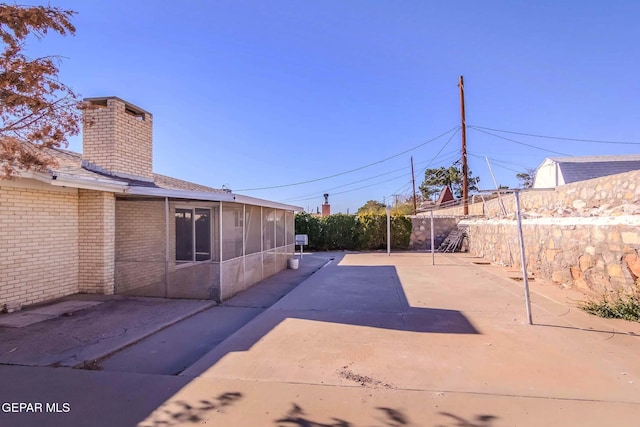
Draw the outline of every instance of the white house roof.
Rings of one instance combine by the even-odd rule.
[[[615,155],[593,156],[557,157],[546,159],[558,164],[561,171],[565,184],[587,180],[604,176],[612,175],[636,170],[640,170],[640,154],[632,154],[630,155]]]

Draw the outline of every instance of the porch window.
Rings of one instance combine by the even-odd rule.
[[[175,212],[176,238],[176,261],[181,262],[190,262],[211,260],[211,213],[210,209],[198,208],[177,208]]]

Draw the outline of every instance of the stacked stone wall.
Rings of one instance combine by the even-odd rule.
[[[640,250],[640,217],[621,216],[608,219],[586,219],[578,222],[575,218],[554,218],[553,223],[549,223],[547,218],[523,220],[523,233],[528,271],[544,279],[563,286],[574,287],[591,294],[616,293],[632,293],[640,283],[640,261],[638,257]],[[521,260],[516,220],[481,220],[477,219],[461,221],[468,226],[470,252],[500,264],[521,267]]]
[[[574,287],[592,294],[637,292],[640,284],[640,170],[561,186],[551,190],[534,190],[522,192],[520,196],[524,239],[528,270],[542,278],[564,286]],[[461,223],[469,226],[469,252],[505,265],[520,266],[520,254],[515,211],[515,197],[511,193],[500,198],[470,206],[470,215],[483,210],[484,216],[475,218],[467,217]],[[446,211],[455,212],[456,207]],[[500,204],[504,205],[505,215]]]

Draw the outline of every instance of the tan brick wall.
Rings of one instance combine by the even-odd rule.
[[[21,306],[32,304],[78,292],[78,196],[76,190],[64,189],[57,190],[35,184],[31,186],[23,184],[25,180],[5,183],[0,182],[0,310],[7,304]]]
[[[116,293],[126,293],[134,289],[153,285],[164,281],[165,263],[165,208],[164,201],[117,199],[116,204],[116,233],[115,237],[116,247],[115,255],[116,263]],[[170,240],[172,247],[174,240]],[[170,220],[174,219],[172,214]]]
[[[115,203],[115,195],[111,193],[80,189],[78,193],[78,211],[79,215],[78,228],[79,264],[79,291],[89,293],[114,294]]]
[[[106,100],[107,106],[87,110],[85,114],[91,123],[83,127],[83,158],[112,173],[117,173],[133,175],[153,179],[152,166],[152,114],[144,113],[139,117],[128,113],[126,103],[116,98],[110,98]]]

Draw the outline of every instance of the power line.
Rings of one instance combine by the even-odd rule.
[[[347,174],[361,170],[387,161],[400,156],[421,147],[442,137],[455,130],[457,131],[458,127],[457,126],[425,142],[401,152],[386,158],[360,167],[339,173],[328,176],[305,181],[294,183],[273,186],[254,188],[236,190],[236,192],[247,191],[256,191],[261,190],[281,188],[301,185],[324,180]]]
[[[410,173],[403,173],[403,174],[390,178],[385,181],[367,186],[335,193],[331,193],[331,195],[343,194],[352,191],[372,186],[402,178],[406,176],[410,175]],[[292,202],[316,199],[319,197],[320,191],[306,196],[300,196],[300,198],[285,199],[284,202]],[[373,179],[378,178],[381,176],[386,175],[393,172],[397,172],[397,170],[388,173],[377,176],[372,177],[354,182],[346,184],[324,191],[325,193],[333,189],[341,188],[347,186]],[[401,168],[404,170],[405,168]]]
[[[346,187],[352,185],[374,179],[400,171],[406,170],[406,167],[403,167],[396,169],[380,174],[366,178],[334,187],[301,196],[294,197],[283,200],[283,202],[291,202],[309,200],[317,198],[319,193],[326,193],[333,190],[340,188]],[[403,174],[396,177],[389,179],[392,180],[397,179],[408,174]],[[438,155],[427,162],[432,163],[436,159]],[[425,163],[428,161],[423,161],[415,164],[417,166]],[[457,154],[460,150],[455,150],[453,153]],[[439,153],[443,150],[441,149],[438,153]]]
[[[384,197],[385,201],[387,199],[393,199],[395,195],[396,196],[399,195],[404,194],[405,191],[408,190],[411,185],[412,181],[408,181],[408,182],[404,184],[399,188],[395,191],[393,192],[389,195]]]
[[[332,193],[331,196],[343,194],[371,187],[383,184],[392,181],[410,176],[410,173],[405,173],[395,177],[389,178],[384,181],[378,182],[364,186],[359,187],[339,192]],[[319,195],[315,194],[313,197],[307,197],[309,198],[289,200],[293,202],[298,201],[303,201],[317,199]],[[350,185],[354,183],[348,184]]]
[[[493,136],[501,139],[521,145],[530,147],[539,150],[548,152],[565,156],[571,156],[568,154],[564,153],[542,148],[534,145],[525,143],[508,138],[498,135],[492,133],[478,128],[469,126],[473,130]]]
[[[489,157],[489,158],[492,162],[501,163],[505,165],[513,166],[517,166],[526,169],[531,167],[520,164],[512,162],[514,161],[509,160],[505,160],[499,159],[485,155],[482,155],[475,153],[472,154],[476,157],[480,157],[484,160],[485,157]]]
[[[391,194],[390,196],[396,195],[398,194],[402,194],[409,189],[410,184],[411,186],[411,181],[409,181],[405,183]]]
[[[361,187],[341,192],[333,193],[333,195],[337,195],[346,193],[359,190],[361,189],[368,188],[374,186],[379,185],[385,182],[388,182],[388,179],[387,181],[381,182],[376,183]],[[400,178],[402,177],[398,177],[396,179]]]
[[[489,158],[496,166],[512,171],[517,173],[521,173],[522,171],[517,170],[510,168],[506,166],[501,165],[502,162],[497,161],[494,159]],[[477,155],[469,153],[468,153],[470,156],[482,159],[484,160],[486,158],[483,156]]]
[[[423,175],[424,173],[428,167],[438,156],[451,141],[455,136],[457,133],[459,129],[456,129],[456,130],[449,138],[441,148],[431,160],[425,167],[423,171]],[[456,154],[458,151],[460,150],[456,150]]]
[[[542,135],[527,133],[503,130],[485,127],[468,125],[468,127],[473,128],[477,130],[487,130],[518,135],[534,137],[550,139],[570,141],[609,144],[636,145],[640,145],[640,142],[617,141],[601,140],[595,140],[574,138],[558,137],[554,136]]]
[[[334,193],[331,195],[336,195],[343,194],[359,190],[386,183],[393,180],[399,179],[406,176],[410,175],[409,173],[405,173],[381,182],[376,183],[340,192]],[[411,185],[411,180],[404,184],[397,190],[385,197],[390,197],[395,194],[399,194],[406,189]],[[297,200],[293,201],[298,201],[309,200],[317,198],[319,196],[315,196],[307,199]],[[351,185],[352,183],[345,185]],[[434,161],[432,159],[430,162]],[[406,169],[405,167],[401,169]],[[377,178],[377,176],[373,178]]]

